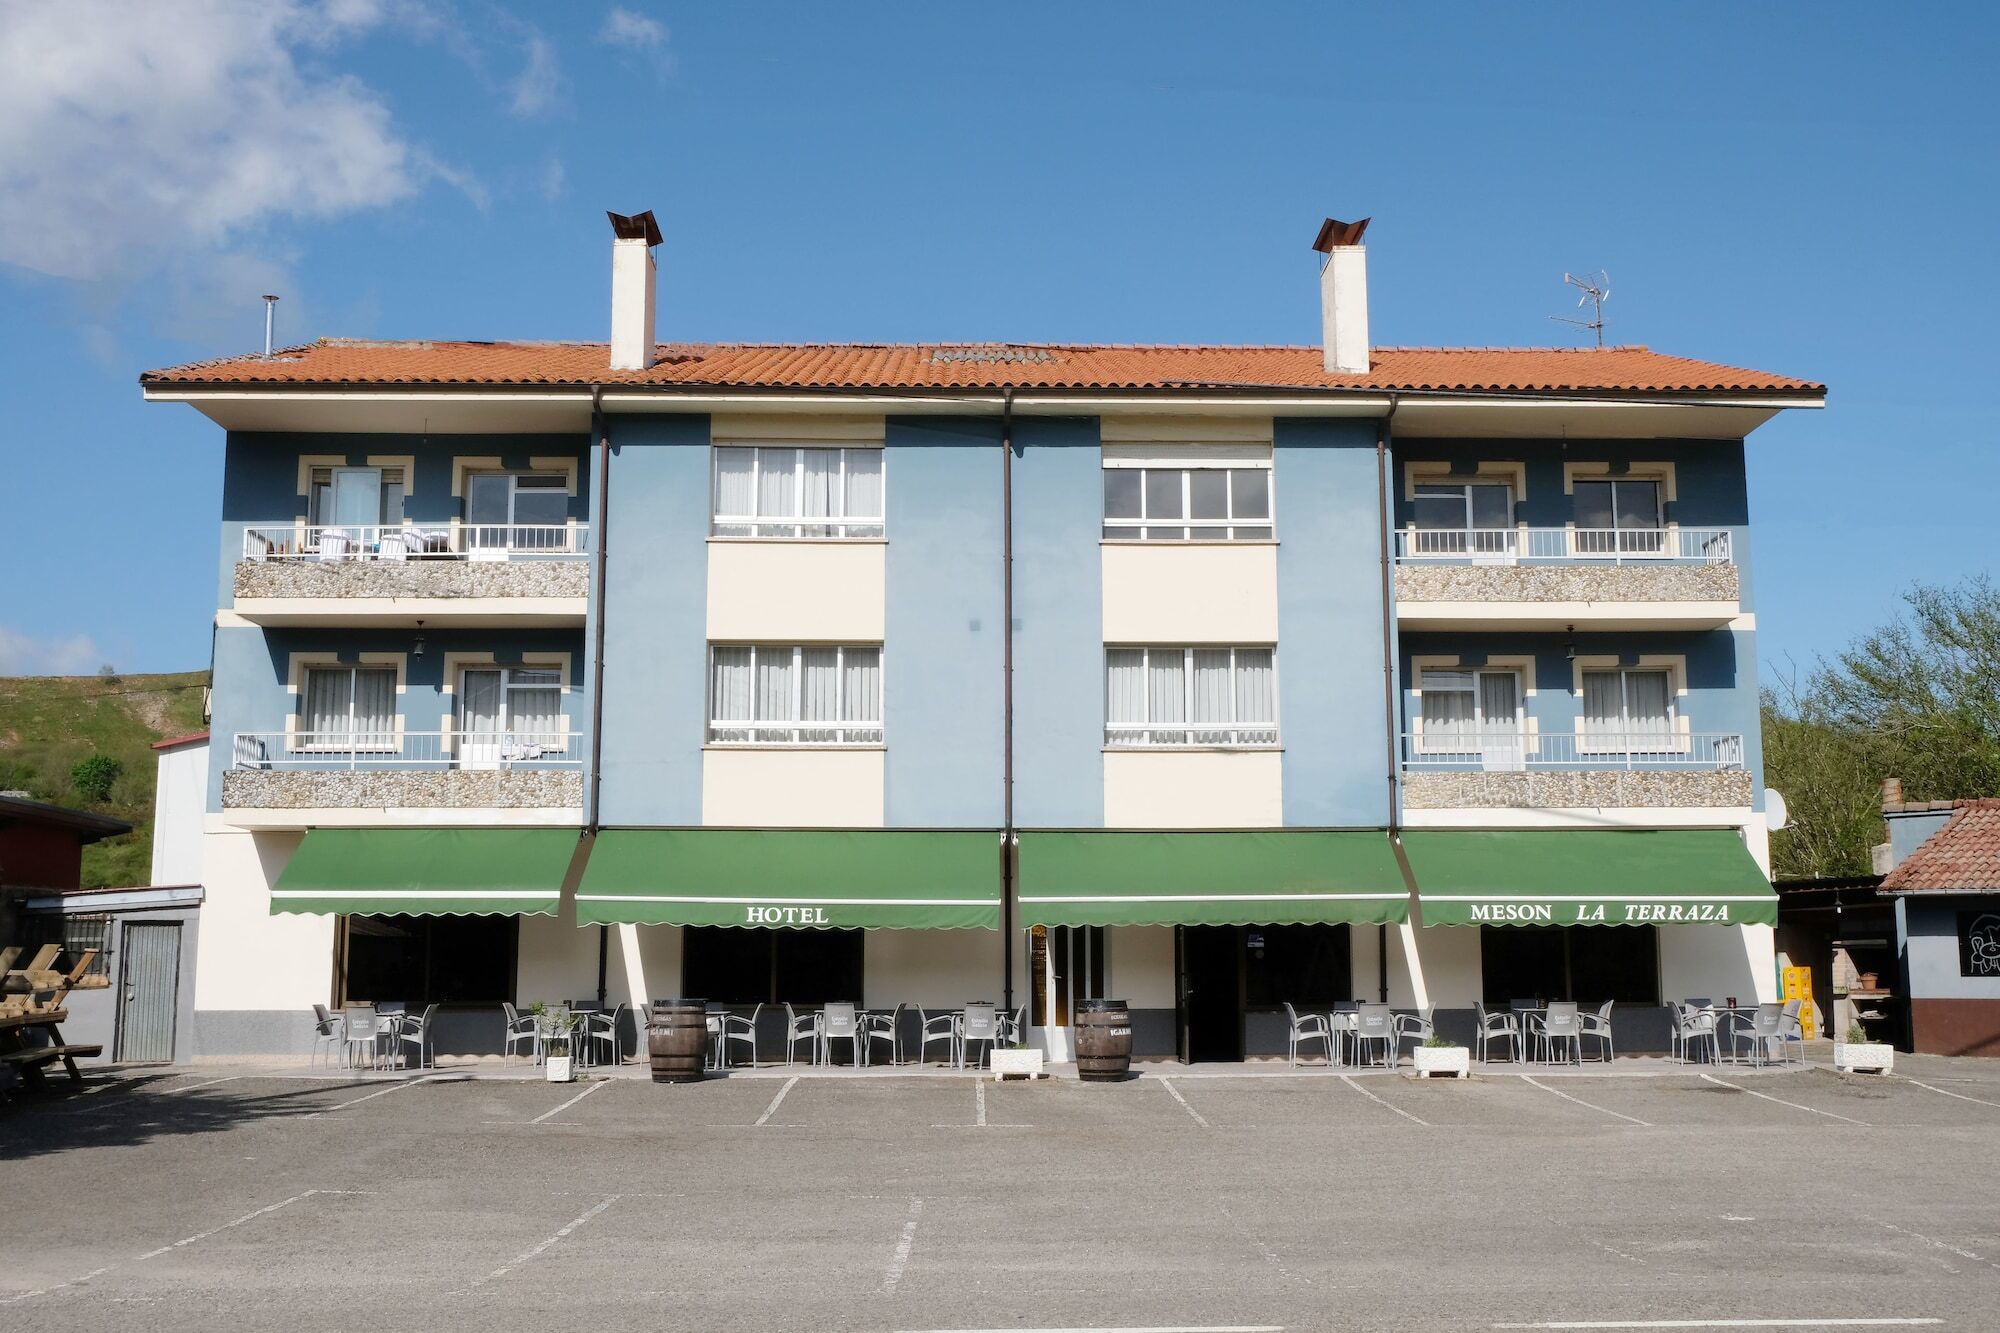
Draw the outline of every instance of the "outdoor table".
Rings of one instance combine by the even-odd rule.
[[[63,1041],[58,1025],[69,1017],[65,1008],[0,1017],[0,1058],[17,1070],[26,1086],[39,1089],[46,1086],[46,1073],[42,1065],[59,1058],[71,1078],[78,1083],[82,1083],[82,1074],[75,1061],[75,1054],[101,1054],[101,1047],[82,1046],[72,1047]],[[37,1047],[30,1043],[28,1034],[44,1029],[48,1037],[47,1047]],[[14,1058],[24,1052],[33,1053],[36,1058]],[[60,1055],[47,1055],[52,1050]]]

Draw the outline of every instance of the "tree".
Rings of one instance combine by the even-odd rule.
[[[1779,879],[1868,874],[1871,867],[1870,848],[1882,838],[1876,770],[1862,739],[1826,720],[1816,699],[1801,696],[1794,677],[1764,688],[1761,704],[1766,781],[1786,798],[1789,826],[1771,835],[1772,876]]]
[[[109,799],[113,786],[122,774],[122,764],[113,756],[102,754],[92,754],[77,762],[72,768],[70,774],[71,785],[78,796],[87,801],[103,802]]]

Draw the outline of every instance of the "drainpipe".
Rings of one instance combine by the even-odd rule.
[[[1383,697],[1386,739],[1387,835],[1412,903],[1415,898],[1415,885],[1399,839],[1399,729],[1397,723],[1397,682],[1393,630],[1393,565],[1391,557],[1390,516],[1393,512],[1389,487],[1389,454],[1398,399],[1392,392],[1387,413],[1378,423],[1376,444]],[[1388,1002],[1387,923],[1378,925],[1378,1002]]]
[[[593,843],[600,827],[601,767],[603,733],[603,696],[606,607],[606,564],[610,446],[602,410],[602,385],[592,384],[591,428],[598,452],[595,492],[594,547],[594,586],[597,607],[593,625],[591,709],[590,773],[584,838]],[[608,927],[600,923],[598,945],[597,1000],[601,1008],[608,1001]]]
[[[1011,468],[1012,445],[1011,434],[1013,389],[1003,389],[1001,422],[1002,450],[1002,532],[1003,708],[1003,817],[1001,923],[1003,943],[1003,1012],[1012,1013],[1014,1006],[1014,903],[1017,872],[1014,820],[1014,785],[1013,546]]]

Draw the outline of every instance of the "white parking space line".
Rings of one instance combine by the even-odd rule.
[[[530,1124],[540,1124],[581,1101],[593,1093],[608,1085],[608,1080],[591,1084],[582,1092],[553,1109],[529,1121]]]
[[[1780,1099],[1761,1092],[1725,1081],[1703,1072],[1700,1077],[1709,1082],[1777,1104],[1804,1111],[1860,1127],[1869,1127],[1867,1123],[1809,1106]],[[1698,1328],[1704,1325],[1693,1325]]]
[[[984,1127],[987,1123],[987,1118],[985,1084],[984,1080],[977,1080],[974,1085],[976,1094],[975,1127]]]
[[[923,1199],[914,1196],[910,1202],[909,1212],[885,1274],[882,1289],[883,1294],[892,1295],[899,1284],[911,1256],[915,1237],[924,1207]]]
[[[1280,1325],[1244,1325],[1210,1326],[1171,1325],[1167,1326],[1142,1326],[1109,1328],[1100,1326],[1085,1327],[1037,1328],[900,1330],[899,1333],[1285,1333],[1285,1327]]]
[[[1717,1329],[1772,1328],[1899,1327],[1941,1325],[1944,1320],[1927,1317],[1888,1317],[1881,1318],[1695,1319],[1604,1321],[1566,1321],[1490,1324],[1491,1329],[1526,1330]]]
[[[319,1111],[307,1113],[299,1118],[309,1119],[351,1107],[373,1099],[393,1094],[411,1087],[439,1080],[448,1076],[435,1075],[397,1083],[385,1088],[381,1089]]]
[[[1421,1126],[1430,1127],[1428,1123],[1411,1113],[1379,1097],[1361,1086],[1350,1076],[1342,1074],[1339,1078],[1348,1086],[1370,1100]]]
[[[464,1295],[490,1282],[501,1278],[536,1258],[551,1247],[600,1215],[622,1196],[612,1193],[527,1251],[451,1295]]]
[[[1204,1128],[1211,1128],[1210,1124],[1189,1104],[1179,1090],[1175,1088],[1169,1080],[1163,1077],[1159,1081],[1174,1099],[1196,1122]]]
[[[1542,1083],[1530,1075],[1517,1075],[1525,1083],[1582,1107],[1643,1127],[1652,1127],[1649,1122],[1593,1104],[1573,1095]]]
[[[799,1076],[791,1076],[784,1084],[761,1115],[754,1122],[754,1126],[763,1126],[767,1124],[786,1096],[799,1081]]]
[[[210,1087],[247,1077],[243,1075],[231,1075],[188,1085],[184,1085],[162,1090],[162,1095],[175,1095],[203,1088]]]
[[[2000,1271],[2000,1263],[1975,1252],[1956,1246],[1935,1238],[1894,1224],[1879,1222],[1880,1226],[1889,1231],[1910,1237],[1934,1248],[1940,1249],[1959,1257]]]
[[[233,1220],[194,1234],[121,1262],[105,1265],[72,1279],[41,1288],[0,1296],[0,1306],[10,1305],[79,1286],[126,1265],[140,1263],[189,1246],[277,1211],[316,1195],[349,1195],[366,1193],[370,1191],[308,1189],[276,1203],[258,1208]]]
[[[1988,1101],[1937,1087],[1907,1076],[1897,1076],[1900,1080],[1941,1095],[1977,1104],[2000,1109],[2000,1102]]]

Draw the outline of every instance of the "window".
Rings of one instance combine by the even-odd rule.
[[[1582,673],[1583,695],[1580,748],[1594,753],[1661,751],[1679,748],[1673,700],[1674,696],[1671,673],[1663,668],[1586,670]]]
[[[467,476],[465,502],[466,542],[467,548],[510,551],[567,550],[569,542],[567,477],[562,474],[481,472]]]
[[[561,713],[561,673],[555,668],[503,667],[464,668],[459,679],[460,762],[468,768],[497,766],[498,761],[541,758],[565,753],[568,742]]]
[[[396,671],[392,668],[336,666],[317,666],[306,669],[300,727],[294,743],[294,749],[337,751],[395,751],[398,747],[396,708]]]
[[[1509,555],[1518,554],[1518,534],[1513,525],[1513,487],[1505,483],[1476,482],[1423,483],[1415,486],[1414,515],[1416,530],[1412,555],[1482,554]]]
[[[1622,478],[1614,480],[1578,480],[1573,483],[1575,538],[1579,554],[1665,554],[1666,547],[1662,530],[1661,482]]]
[[[1424,668],[1420,674],[1422,747],[1426,751],[1454,751],[1483,754],[1495,751],[1520,751],[1523,729],[1521,677],[1516,670],[1503,668]]]
[[[416,1010],[429,1003],[495,1004],[514,999],[519,916],[456,916],[356,915],[345,918],[345,953],[341,963],[342,1003],[400,1002]],[[531,996],[524,999],[560,1000],[562,996]]]
[[[763,927],[687,927],[684,932],[682,993],[729,1005],[784,1004],[815,1007],[830,1001],[860,1001],[862,997],[864,933],[857,929],[775,929]]]
[[[721,446],[714,448],[713,535],[724,537],[805,538],[880,538],[884,536],[883,452],[880,448]]]
[[[1156,468],[1108,467],[1104,468],[1104,538],[1116,540],[1181,541],[1270,540],[1274,534],[1271,506],[1271,473],[1269,468]]]
[[[33,911],[24,913],[21,919],[22,935],[18,942],[25,946],[24,956],[31,956],[44,945],[55,944],[62,949],[50,970],[64,972],[71,970],[87,950],[99,951],[84,975],[94,977],[110,977],[110,967],[112,918],[107,914]]]
[[[880,744],[883,739],[881,700],[881,649],[879,645],[712,646],[709,741],[716,744]]]
[[[1037,925],[1028,930],[1028,952],[1031,990],[1029,1023],[1043,1027],[1070,1027],[1079,1001],[1106,997],[1106,928],[1098,926],[1052,927]]]
[[[402,467],[317,467],[311,470],[307,523],[314,526],[398,526],[403,522],[405,479]]]
[[[1353,985],[1350,958],[1349,928],[1343,924],[1294,924],[1286,925],[1255,925],[1243,928],[1245,1008],[1252,1010],[1280,1010],[1288,1001],[1301,1011],[1325,1012],[1353,997]]]
[[[1480,927],[1482,984],[1482,999],[1489,1005],[1505,1006],[1515,1000],[1572,1000],[1596,1009],[1608,1000],[1624,1005],[1647,1007],[1660,1005],[1657,927],[1651,926],[1489,926]]]
[[[1278,742],[1273,648],[1157,648],[1107,649],[1106,744],[1114,746],[1269,746]]]

